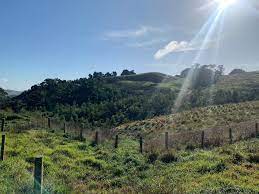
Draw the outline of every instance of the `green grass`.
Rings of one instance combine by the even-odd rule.
[[[44,156],[44,193],[51,193],[131,193],[232,193],[259,193],[259,170],[259,140],[254,139],[233,144],[211,150],[178,151],[172,150],[140,154],[138,151],[138,142],[132,139],[124,138],[120,140],[119,148],[116,151],[112,146],[112,142],[108,141],[96,147],[90,146],[91,141],[80,142],[55,134],[44,131],[29,131],[24,133],[14,134],[7,134],[6,153],[6,160],[0,163],[0,193],[31,193],[33,185],[33,165],[34,157],[40,155]]]

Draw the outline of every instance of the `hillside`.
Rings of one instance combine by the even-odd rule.
[[[176,92],[166,87],[160,87],[160,84],[176,80],[174,77],[159,73],[146,73],[144,74],[125,76],[110,76],[100,75],[90,78],[82,78],[77,80],[69,81],[54,79],[47,79],[39,85],[32,86],[30,90],[24,92],[20,95],[12,99],[9,104],[15,111],[19,111],[23,108],[32,111],[38,110],[47,111],[53,116],[53,112],[57,116],[61,117],[69,121],[81,121],[81,122],[91,126],[115,126],[133,120],[140,120],[158,115],[170,113],[173,102],[176,97]]]
[[[129,123],[117,127],[117,130],[128,133],[133,133],[137,134],[139,133],[146,134],[150,134],[154,135],[154,133],[159,134],[166,131],[173,132],[180,132],[184,131],[188,132],[212,128],[222,128],[230,126],[232,124],[238,124],[244,122],[250,122],[254,123],[259,120],[259,101],[251,101],[253,102],[248,102],[236,104],[230,104],[224,105],[212,106],[201,108],[196,108],[189,111],[185,111],[173,114],[157,117],[151,119]]]
[[[21,91],[9,90],[4,90],[7,92],[8,96],[13,97],[20,95],[22,92]]]
[[[80,122],[89,127],[113,127],[126,123],[151,118],[158,116],[170,114],[174,108],[175,102],[186,78],[179,76],[171,76],[160,73],[153,72],[134,75],[120,76],[109,73],[105,74],[99,73],[95,73],[88,78],[83,78],[76,80],[70,81],[55,79],[47,79],[39,85],[32,86],[30,90],[24,92],[20,95],[10,100],[5,107],[10,107],[17,112],[23,109],[34,111],[38,110],[42,112],[46,112],[50,117],[58,117],[67,121],[71,121]],[[203,74],[199,75],[199,67],[196,71],[195,85],[193,82],[193,88],[189,86],[182,99],[182,103],[177,111],[186,110],[196,107],[203,107],[213,105],[259,100],[259,91],[258,87],[259,83],[258,72],[243,73],[235,75],[230,75],[218,76],[218,79],[214,84],[207,75],[208,71],[213,75],[213,71],[206,66],[202,66]]]
[[[234,88],[241,89],[249,89],[254,90],[252,89],[259,90],[259,71],[254,71],[256,72],[246,72],[233,75],[231,75],[223,76],[217,84],[216,83],[216,88],[219,89],[236,89]]]

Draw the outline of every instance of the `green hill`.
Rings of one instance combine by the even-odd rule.
[[[174,108],[175,102],[186,78],[179,76],[171,76],[160,73],[153,72],[134,75],[120,76],[109,73],[105,74],[99,73],[95,73],[88,78],[83,78],[76,80],[69,81],[56,79],[47,79],[43,82],[37,85],[31,87],[31,89],[9,100],[3,108],[10,107],[17,112],[23,110],[47,112],[50,117],[58,117],[67,121],[79,121],[85,125],[92,127],[100,127],[104,126],[113,127],[132,121],[141,120],[157,116],[170,114]],[[240,73],[242,74],[218,76],[216,81],[211,80],[211,75],[216,74],[207,66],[203,66],[196,69],[194,78],[189,86],[185,87],[186,91],[182,98],[182,102],[177,110],[187,110],[196,107],[201,107],[220,104],[235,103],[248,101],[259,100],[259,80],[258,72]]]
[[[136,81],[141,82],[151,82],[156,83],[167,82],[176,80],[176,78],[175,77],[160,73],[156,72],[152,72],[148,73],[138,74],[134,75],[124,76],[116,77],[120,80]]]
[[[22,92],[21,91],[9,90],[4,90],[7,92],[8,96],[13,97],[20,95]]]

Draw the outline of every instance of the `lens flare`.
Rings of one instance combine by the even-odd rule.
[[[225,9],[232,5],[236,3],[237,0],[216,0],[216,1],[219,5],[220,9]]]

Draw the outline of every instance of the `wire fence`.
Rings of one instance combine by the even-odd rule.
[[[226,126],[214,127],[212,128],[194,131],[184,131],[172,132],[166,131],[151,137],[147,136],[142,137],[141,132],[134,136],[130,135],[131,137],[139,140],[139,153],[150,152],[155,149],[164,149],[168,150],[172,148],[181,149],[183,146],[188,149],[203,148],[219,146],[229,143],[233,143],[240,140],[256,137],[259,135],[258,123],[255,121],[248,121],[246,122],[238,123]],[[3,161],[5,152],[5,131],[19,133],[23,131],[34,129],[41,130],[48,130],[53,133],[61,133],[64,135],[71,135],[78,138],[82,142],[85,138],[89,138],[93,140],[93,147],[106,141],[114,141],[113,145],[115,149],[119,147],[119,143],[122,139],[119,142],[119,136],[122,138],[123,132],[115,129],[99,130],[94,131],[83,127],[80,123],[70,122],[62,122],[58,120],[54,120],[49,118],[38,118],[36,117],[32,120],[28,120],[27,122],[19,123],[9,123],[2,119],[1,131],[2,133],[2,139],[0,156],[0,160]],[[33,180],[34,184],[33,189],[33,193],[43,193],[43,157],[36,157],[34,161],[34,176]]]
[[[106,141],[115,141],[117,134],[122,138],[126,136],[139,140],[140,137],[144,138],[143,140],[144,150],[147,151],[157,148],[161,148],[171,149],[169,148],[181,149],[184,147],[188,149],[200,148],[206,148],[218,146],[258,136],[258,126],[257,121],[248,121],[222,126],[217,126],[205,129],[197,130],[173,131],[155,132],[149,135],[145,135],[140,132],[133,133],[126,130],[117,130],[116,128],[110,129],[93,129],[85,127],[83,124],[75,122],[65,122],[57,119],[35,116],[34,118],[22,123],[14,123],[2,121],[2,128],[6,131],[14,132],[18,133],[24,131],[33,129],[38,130],[47,130],[53,133],[60,133],[79,139],[77,140],[92,139],[94,142],[97,138],[99,143]]]

